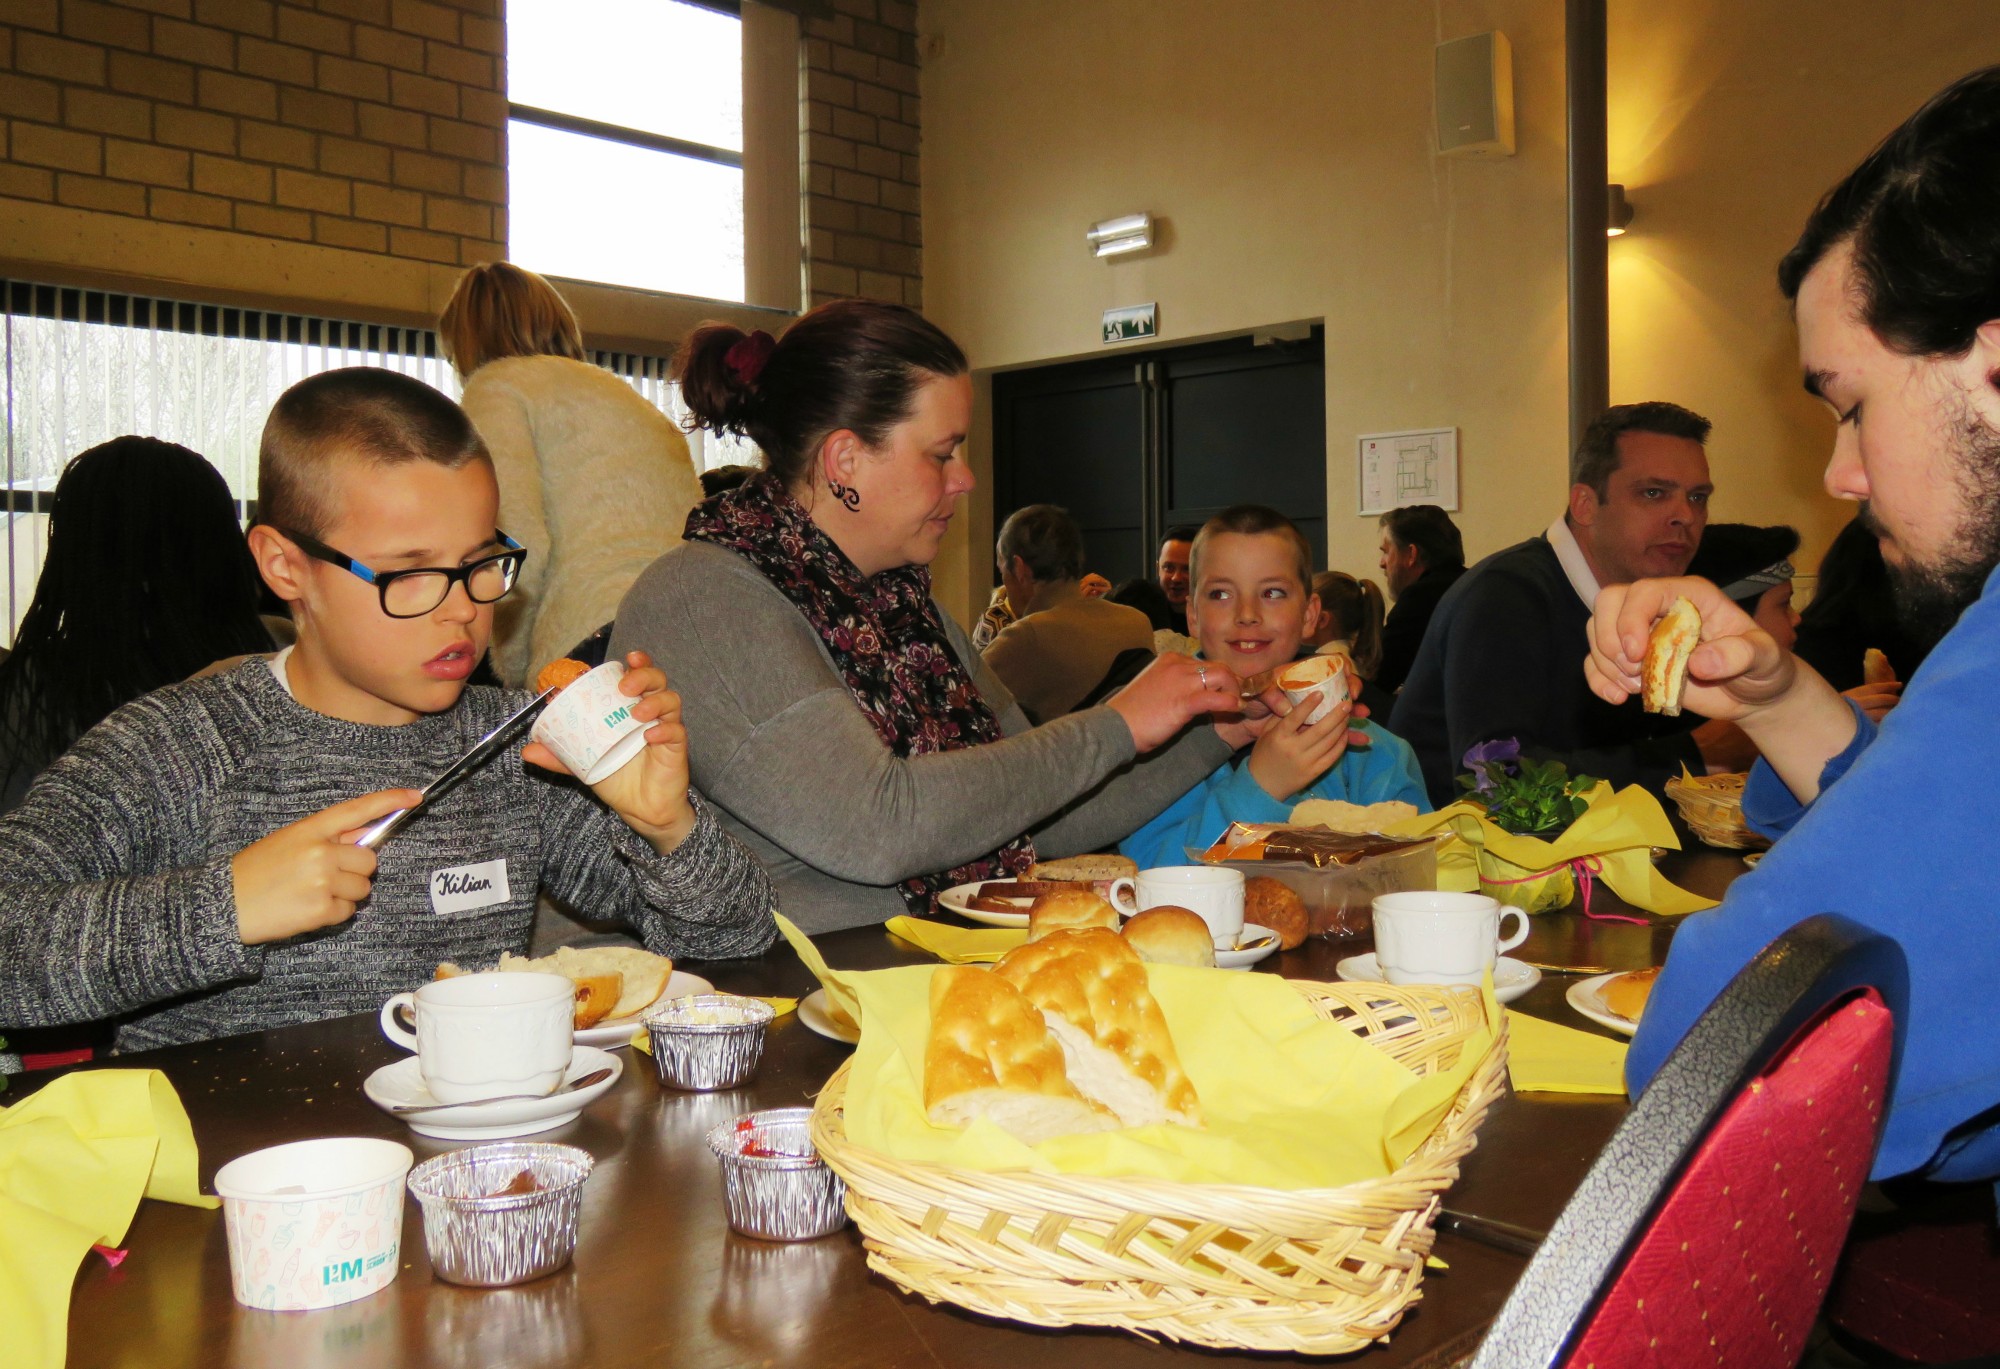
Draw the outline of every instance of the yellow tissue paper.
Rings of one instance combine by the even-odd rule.
[[[1487,1031],[1467,1043],[1453,1069],[1422,1078],[1336,1024],[1319,1018],[1299,992],[1278,976],[1148,965],[1148,980],[1201,1102],[1205,1125],[1199,1129],[1165,1125],[1056,1138],[1031,1148],[983,1120],[964,1130],[931,1126],[922,1103],[922,1073],[929,1032],[929,983],[939,966],[927,965],[866,972],[826,972],[830,996],[837,985],[858,997],[863,1032],[849,1075],[845,1126],[851,1142],[902,1159],[986,1170],[1152,1177],[1182,1182],[1240,1184],[1283,1189],[1330,1187],[1388,1175],[1422,1144],[1444,1117],[1500,1028],[1499,1010],[1487,992]],[[788,924],[782,928],[796,947],[807,940]],[[807,959],[818,974],[825,966],[815,952]]]
[[[1626,1092],[1623,1073],[1628,1047],[1625,1043],[1510,1010],[1506,1013],[1509,1032],[1508,1068],[1512,1087],[1518,1092],[1558,1092],[1623,1096]]]
[[[61,1076],[21,1103],[0,1110],[0,1329],[9,1364],[28,1369],[59,1369],[65,1359],[68,1304],[78,1265],[94,1244],[114,1245],[123,1240],[142,1196],[199,1207],[216,1207],[218,1200],[199,1193],[195,1142],[187,1116],[167,1077],[155,1070],[94,1070]]]
[[[1446,830],[1452,835],[1438,847],[1439,889],[1467,891],[1478,889],[1477,854],[1481,848],[1528,872],[1549,871],[1573,861],[1595,858],[1592,873],[1632,906],[1662,915],[1680,915],[1716,906],[1715,902],[1666,881],[1651,861],[1653,847],[1679,849],[1680,843],[1663,808],[1649,791],[1634,785],[1614,793],[1608,783],[1601,783],[1586,797],[1591,808],[1552,841],[1508,833],[1488,821],[1479,805],[1462,800],[1432,813],[1386,825],[1385,836],[1416,836]]]
[[[906,916],[897,916],[884,924],[892,934],[953,964],[992,963],[1027,940],[1027,929],[993,928],[968,929]]]

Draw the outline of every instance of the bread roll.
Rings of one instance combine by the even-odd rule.
[[[933,1125],[964,1127],[982,1116],[1030,1146],[1055,1136],[1115,1129],[1119,1124],[1109,1111],[1082,1096],[1066,1076],[1064,1054],[1053,1038],[1043,1016],[1012,983],[987,969],[971,966],[943,966],[930,981],[931,1021],[924,1066],[924,1106]]]
[[[1057,931],[1090,928],[1108,929],[1115,932],[1119,925],[1119,916],[1111,904],[1095,892],[1078,889],[1066,889],[1042,895],[1031,904],[1028,913],[1028,941],[1034,942]]]
[[[1599,995],[1608,1010],[1614,1015],[1636,1022],[1642,1015],[1659,972],[1658,967],[1640,971],[1621,974],[1599,986]]]
[[[1136,914],[1124,926],[1122,934],[1127,944],[1142,961],[1212,969],[1216,964],[1212,935],[1206,923],[1193,911],[1174,905],[1160,905]]]
[[[1310,799],[1296,805],[1288,817],[1291,826],[1320,826],[1336,832],[1348,834],[1368,834],[1381,832],[1385,826],[1417,816],[1419,811],[1415,805],[1402,800],[1387,800],[1361,806],[1344,800]]]
[[[623,975],[614,973],[574,979],[575,994],[574,1027],[578,1030],[590,1028],[611,1016],[619,1001],[623,985]]]
[[[550,955],[535,960],[504,953],[497,968],[501,972],[539,972],[563,975],[575,981],[619,975],[622,983],[607,1018],[614,1021],[635,1016],[659,999],[672,976],[673,960],[634,946],[562,946]]]
[[[1865,649],[1863,659],[1863,684],[1876,685],[1895,682],[1897,678],[1894,667],[1884,652],[1873,647]]]
[[[1679,717],[1691,654],[1700,643],[1702,622],[1699,612],[1687,598],[1678,597],[1653,628],[1642,667],[1642,699],[1644,712]]]
[[[1291,950],[1302,944],[1311,930],[1308,911],[1301,896],[1278,879],[1267,876],[1256,876],[1245,880],[1244,917],[1246,923],[1265,927],[1278,935],[1281,949]]]
[[[1108,1107],[1127,1127],[1169,1122],[1200,1125],[1199,1101],[1180,1064],[1164,1016],[1150,991],[1143,963],[1119,935],[1099,929],[1055,933],[1012,950],[995,965],[993,973],[1017,986],[1042,1013],[1063,1054],[1070,1081],[1082,1095]]]

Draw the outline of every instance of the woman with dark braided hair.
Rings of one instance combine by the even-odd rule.
[[[46,560],[10,655],[0,665],[0,812],[14,808],[36,775],[88,729],[127,701],[188,676],[222,658],[275,649],[269,632],[258,616],[260,583],[227,484],[213,465],[186,447],[150,438],[125,435],[85,451],[71,461],[57,484],[50,511]]]
[[[682,695],[695,783],[780,886],[782,909],[810,932],[858,925],[930,907],[936,893],[962,881],[1021,874],[1038,860],[1104,848],[1154,816],[1249,739],[1237,682],[1224,667],[1179,656],[1159,660],[1107,702],[1034,728],[955,623],[931,600],[929,566],[973,477],[961,454],[972,407],[967,361],[955,342],[911,309],[849,299],[814,308],[777,338],[712,323],[694,331],[675,362],[687,406],[704,427],[748,435],[764,451],[768,469],[739,488],[705,502],[689,516],[684,542],[648,568],[620,606],[612,649],[651,651]]]

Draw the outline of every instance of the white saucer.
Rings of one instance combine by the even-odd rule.
[[[1565,994],[1566,1000],[1572,1008],[1588,1019],[1611,1030],[1630,1036],[1636,1032],[1637,1022],[1610,1012],[1598,992],[1610,980],[1618,977],[1618,973],[1607,973],[1572,983]]]
[[[629,1045],[635,1034],[644,1026],[642,1015],[601,1022],[592,1027],[574,1032],[574,1044],[609,1050]],[[703,978],[676,968],[671,974],[668,982],[657,1002],[698,993],[714,993],[714,986]]]
[[[1533,989],[1542,979],[1541,971],[1525,963],[1503,955],[1497,959],[1493,971],[1495,998],[1503,1004],[1515,1001]],[[1373,952],[1342,959],[1336,966],[1336,974],[1339,979],[1350,982],[1387,982]]]
[[[799,1001],[797,1012],[801,1023],[815,1033],[841,1043],[851,1045],[858,1042],[859,1034],[857,1030],[832,1016],[826,990],[822,986]]]
[[[1224,969],[1246,969],[1279,950],[1279,939],[1275,933],[1259,925],[1245,923],[1239,940],[1250,942],[1262,939],[1262,944],[1239,950],[1217,950],[1215,954],[1217,967]]]
[[[978,881],[951,887],[936,896],[940,907],[975,922],[990,926],[1009,928],[1024,928],[1028,925],[1027,901],[1023,902],[1021,912],[992,912],[972,909],[968,901],[977,896],[986,883],[1011,881]]]
[[[470,1103],[401,1118],[415,1133],[445,1140],[491,1140],[533,1134],[566,1124],[617,1082],[623,1069],[621,1058],[595,1047],[575,1047],[565,1080],[608,1067],[612,1072],[607,1079],[582,1090],[539,1099]],[[389,1112],[395,1105],[418,1105],[436,1102],[425,1086],[415,1054],[374,1071],[364,1082],[364,1092],[373,1103]]]

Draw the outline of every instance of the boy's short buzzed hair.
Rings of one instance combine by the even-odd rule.
[[[1279,535],[1288,538],[1293,548],[1298,581],[1303,590],[1309,590],[1313,576],[1311,547],[1304,536],[1289,518],[1266,505],[1244,504],[1229,507],[1208,520],[1194,537],[1190,557],[1190,583],[1199,585],[1204,549],[1214,536],[1227,533],[1250,535]]]
[[[455,469],[473,460],[491,461],[486,448],[466,413],[444,393],[412,377],[377,367],[348,367],[320,373],[289,387],[274,404],[261,435],[258,474],[259,523],[319,537],[333,516],[331,471],[342,459],[387,466],[422,460]]]

